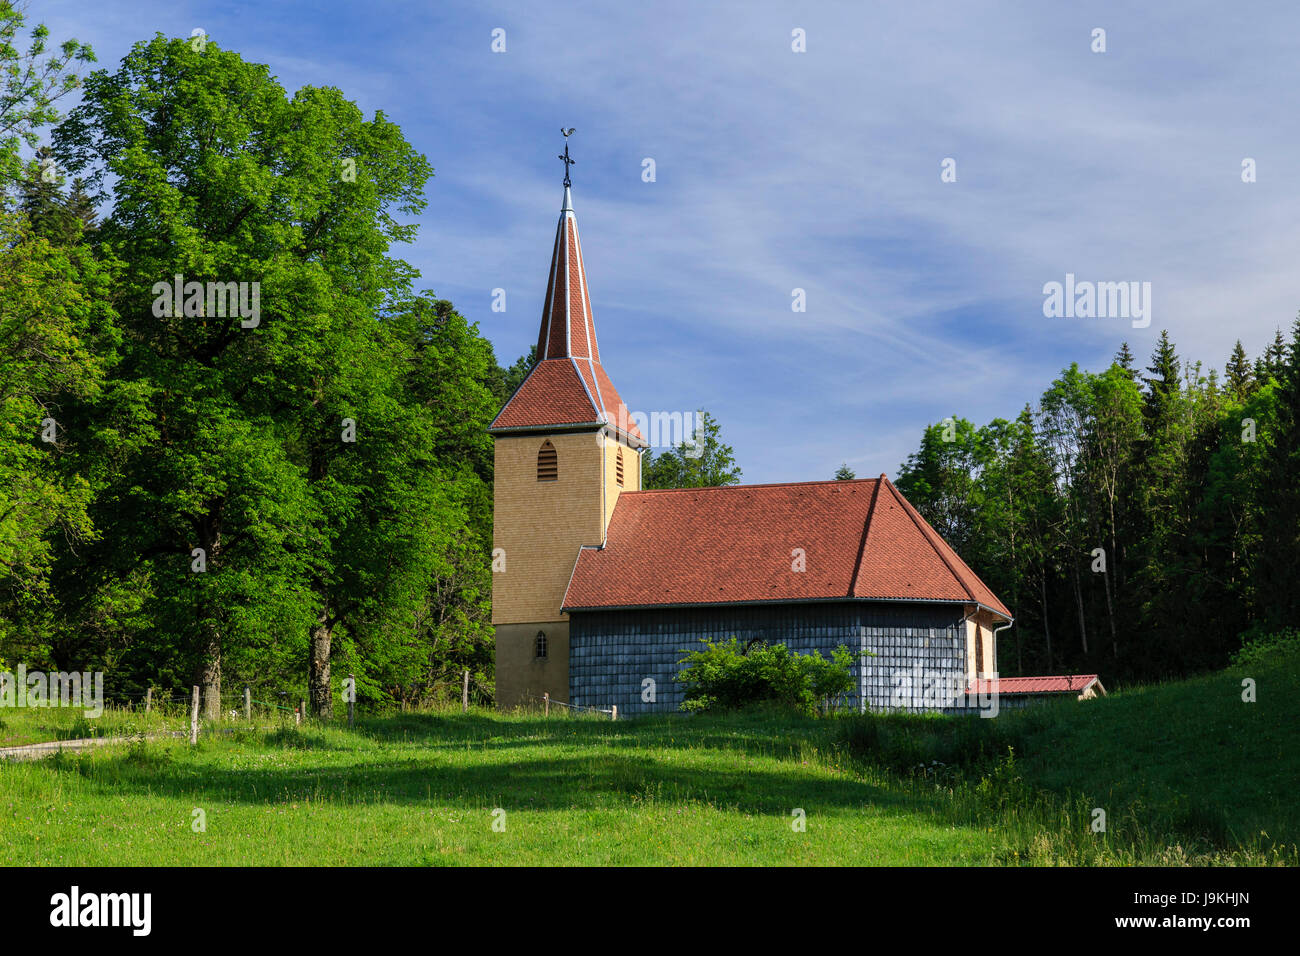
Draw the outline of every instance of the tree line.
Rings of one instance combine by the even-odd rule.
[[[304,691],[315,713],[328,716],[340,674],[354,673],[361,697],[399,701],[425,700],[462,667],[491,682],[490,572],[492,452],[486,431],[520,367],[501,369],[487,340],[446,301],[412,287],[417,274],[393,249],[412,240],[431,166],[380,112],[367,119],[338,89],[307,87],[289,95],[267,70],[202,37],[141,41],[113,71],[76,72],[94,53],[74,40],[48,51],[42,26],[25,43],[23,10],[0,2],[0,53],[20,66],[0,92],[0,491],[0,665],[106,671],[108,698],[138,696],[147,687],[203,687],[208,713],[217,713],[223,686],[251,684]],[[35,131],[57,120],[53,101],[75,87],[83,96],[41,147]],[[22,145],[38,150],[35,160],[21,160]]]
[[[1013,420],[997,419],[982,427],[956,416],[930,426],[899,472],[898,487],[1012,610],[1017,621],[998,644],[999,672],[1005,675],[1088,671],[1123,681],[1158,680],[1224,666],[1246,638],[1300,624],[1300,327],[1297,320],[1288,343],[1281,330],[1253,362],[1239,340],[1220,373],[1180,357],[1167,332],[1162,332],[1144,369],[1125,343],[1106,370],[1092,374],[1073,364]]]

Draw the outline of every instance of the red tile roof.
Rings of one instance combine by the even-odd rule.
[[[537,350],[539,360],[561,357],[589,358],[598,363],[600,359],[575,214],[571,202],[570,189],[566,187],[562,209],[558,223],[540,329]]]
[[[604,548],[582,548],[563,603],[564,609],[839,599],[875,599],[980,603],[1010,620],[1010,612],[882,475],[879,479],[628,492],[621,494],[613,512]],[[802,549],[805,571],[792,570],[796,549]]]
[[[495,419],[489,430],[545,428],[549,426],[607,423],[638,441],[644,439],[601,364],[589,293],[570,193],[566,186],[563,206],[559,218],[537,346],[538,364]]]
[[[599,415],[588,394],[574,361],[570,359],[553,359],[539,363],[508,402],[491,425],[491,429],[519,428],[533,426],[590,423],[598,421]]]
[[[996,692],[1002,695],[1055,693],[1081,693],[1098,680],[1098,675],[1094,674],[1080,675],[1047,676],[987,679],[979,679],[974,682],[973,693],[986,694]]]

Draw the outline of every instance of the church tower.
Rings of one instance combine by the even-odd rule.
[[[603,546],[611,514],[620,492],[641,490],[641,457],[646,443],[602,365],[570,188],[566,141],[566,178],[538,337],[536,366],[488,428],[494,440],[494,537],[492,615],[496,638],[496,684],[498,707],[538,703],[545,692],[555,701],[569,702],[569,622],[560,609],[581,548]]]

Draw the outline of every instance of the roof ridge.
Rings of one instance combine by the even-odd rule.
[[[948,558],[925,531],[918,519],[920,517],[896,488],[886,479],[887,484],[896,498],[919,532],[935,553],[942,561],[959,585],[967,594],[973,602],[977,604],[981,603],[967,583],[957,571]]]
[[[974,579],[976,583],[998,601],[999,604],[1003,603],[992,590],[989,586],[978,574],[975,570],[968,565],[960,555],[956,553],[954,549],[932,528],[929,528],[931,532],[942,541],[945,546],[957,560],[967,573]],[[981,599],[975,596],[971,587],[964,579],[961,574],[956,568],[952,568],[954,574],[967,592],[972,595],[972,599],[979,603],[983,603]],[[907,508],[913,512],[917,511],[912,504],[904,498]],[[945,559],[945,563],[951,567],[951,563]],[[1011,611],[1007,609],[1008,615]],[[992,608],[996,611],[998,609]]]
[[[574,372],[583,388],[584,392],[589,403],[591,404],[593,413],[597,419],[608,418],[603,413],[603,403],[599,406],[594,399],[583,375],[578,365],[578,360],[570,355],[568,359],[572,366]],[[595,375],[593,369],[593,385],[598,389],[598,382],[595,381]]]
[[[839,479],[818,480],[797,482],[782,482],[751,484],[738,484],[658,489],[644,489],[637,491],[624,491],[619,496],[695,491],[693,492],[732,490],[748,490],[760,488],[795,487],[817,485],[853,485],[868,482],[879,482],[877,478],[843,480]]]
[[[881,482],[886,479],[883,472],[876,481],[863,526],[862,536],[854,568],[849,583],[848,596],[852,597],[856,591],[875,508],[879,495]]]

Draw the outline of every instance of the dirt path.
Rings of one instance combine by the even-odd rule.
[[[47,742],[0,748],[0,760],[26,760],[39,759],[54,753],[65,750],[77,752],[92,749],[99,746],[126,743],[144,739],[157,739],[165,737],[186,737],[186,731],[172,731],[122,737],[82,738]]]

